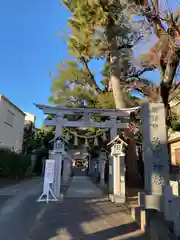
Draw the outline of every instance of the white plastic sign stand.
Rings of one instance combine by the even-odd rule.
[[[46,161],[45,168],[44,181],[43,188],[43,192],[40,196],[37,201],[40,202],[46,202],[48,203],[50,201],[58,201],[58,200],[55,196],[53,192],[51,187],[53,183],[54,179],[54,174],[55,160],[47,159]]]

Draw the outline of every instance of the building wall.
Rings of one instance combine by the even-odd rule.
[[[169,147],[171,155],[171,164],[174,166],[178,166],[180,161],[180,132],[174,132],[169,134]],[[173,100],[171,100],[169,104],[170,104],[171,109],[172,113],[175,113],[178,117],[180,114],[180,98],[178,97],[174,97]]]
[[[8,101],[1,97],[0,100],[0,144],[7,147],[12,148],[10,149],[14,148],[15,151],[21,151],[22,149],[24,131],[24,127],[25,115],[12,104]]]
[[[175,166],[180,165],[178,160],[179,160],[177,157],[177,153],[178,155],[180,155],[180,152],[179,149],[180,151],[180,139],[179,141],[170,143],[169,146],[170,144],[171,159],[171,164]],[[179,154],[178,153],[179,151],[179,153]]]
[[[25,112],[26,116],[25,114],[25,121],[31,121],[35,126],[36,116],[35,115]]]

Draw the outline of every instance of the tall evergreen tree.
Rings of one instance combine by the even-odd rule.
[[[127,107],[126,94],[123,90],[124,88],[121,83],[124,78],[126,73],[131,65],[132,53],[132,48],[135,42],[137,42],[140,38],[137,30],[132,28],[132,25],[130,25],[127,17],[123,13],[123,8],[119,2],[120,1],[92,1],[72,0],[70,1],[62,0],[72,15],[68,22],[71,29],[71,34],[68,38],[68,48],[71,56],[72,56],[82,64],[86,77],[86,85],[89,84],[97,94],[101,93],[101,90],[97,84],[93,74],[90,72],[88,64],[93,59],[106,59],[106,64],[108,67],[108,78],[106,77],[105,89],[103,89],[103,94],[107,90],[107,86],[111,85],[112,92],[110,95],[111,97],[113,92],[114,101],[116,108]],[[79,68],[78,70],[78,75],[80,75]],[[76,82],[80,80],[74,79]],[[101,99],[104,99],[101,94]],[[87,73],[88,75],[88,82],[87,79]],[[77,87],[73,90],[76,91]],[[71,92],[72,90],[72,84],[71,86]]]

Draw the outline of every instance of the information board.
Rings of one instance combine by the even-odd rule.
[[[47,159],[46,160],[45,167],[44,182],[43,192],[46,193],[47,193],[48,190],[49,192],[49,185],[53,183],[54,179],[54,174],[55,160]]]

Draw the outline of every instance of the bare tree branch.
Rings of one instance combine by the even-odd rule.
[[[146,5],[144,5],[144,9],[143,14],[146,18],[150,24],[153,24],[156,36],[159,38],[163,35],[166,34],[166,30],[163,25],[161,21],[160,15],[159,12],[159,0],[151,0],[148,6]]]
[[[85,67],[92,81],[95,86],[97,92],[100,93],[102,91],[98,85],[97,84],[94,76],[90,70],[87,62],[84,56],[83,55],[80,59],[83,64]]]
[[[121,50],[126,48],[130,49],[133,48],[133,44],[124,44],[120,46],[118,46],[118,50]]]
[[[145,67],[145,68],[134,73],[127,76],[127,80],[129,80],[129,78],[135,78],[140,79],[140,76],[146,72],[151,71],[152,71],[156,68],[154,67],[150,67],[152,66],[148,67]]]
[[[151,0],[151,4],[153,8],[153,10],[156,16],[157,15],[159,14],[159,0]]]

